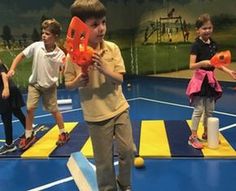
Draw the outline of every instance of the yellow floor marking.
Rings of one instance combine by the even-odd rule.
[[[166,133],[164,122],[163,120],[149,120],[147,121],[142,121],[141,127],[140,146],[139,152],[140,156],[153,157],[157,157],[159,156],[170,157],[171,155],[168,140]]]
[[[57,147],[56,144],[57,139],[58,141],[59,130],[57,125],[56,125],[53,127],[42,137],[31,147],[27,150],[20,156],[23,158],[47,158],[53,150]],[[69,133],[76,127],[78,123],[76,122],[66,122],[65,124],[64,122],[65,127],[65,131],[66,131]]]
[[[81,150],[82,153],[87,157],[92,158],[93,156],[93,150],[92,145],[91,138],[89,137]]]
[[[203,147],[202,152],[204,156],[205,157],[235,157],[236,155],[236,153],[232,146],[229,143],[219,131],[219,137],[220,143],[218,148],[216,149],[211,149],[207,146],[207,142],[204,143],[204,149]],[[204,131],[204,129],[203,124],[200,122],[198,130],[198,136],[200,139],[202,135]],[[187,122],[189,125],[190,128],[191,126],[191,120],[188,120]]]

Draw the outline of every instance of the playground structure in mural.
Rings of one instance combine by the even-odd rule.
[[[160,17],[160,18],[156,20],[151,22],[146,28],[144,34],[144,42],[142,43],[146,44],[148,42],[149,38],[155,34],[156,34],[156,43],[166,42],[167,41],[163,38],[166,34],[168,38],[167,42],[172,42],[173,40],[173,36],[180,33],[182,34],[181,36],[183,37],[183,41],[186,42],[189,40],[189,36],[190,32],[189,31],[189,27],[186,22],[187,21],[183,20],[181,16],[174,16],[173,14],[175,10],[174,7],[167,15],[167,17]]]

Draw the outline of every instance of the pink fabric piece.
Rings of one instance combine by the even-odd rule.
[[[213,71],[208,71],[200,69],[197,69],[194,73],[194,74],[189,83],[186,92],[187,95],[190,99],[190,103],[192,102],[192,98],[194,93],[197,93],[201,91],[201,87],[204,79],[207,74],[208,80],[208,81],[211,87],[213,87],[218,94],[216,94],[218,95],[214,98],[217,99],[222,95],[222,89],[219,83],[215,78],[214,73]]]

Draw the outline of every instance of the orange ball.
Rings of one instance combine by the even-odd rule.
[[[139,156],[140,157],[135,157],[134,162],[134,166],[137,168],[143,168],[144,166],[144,159],[143,158]]]

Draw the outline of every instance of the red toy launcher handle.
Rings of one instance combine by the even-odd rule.
[[[92,63],[92,59],[93,49],[87,45],[90,31],[87,25],[77,17],[73,17],[71,21],[67,32],[66,43],[66,49],[69,54],[71,58],[72,62],[78,65],[82,68],[82,72],[86,74],[87,74],[89,65],[93,64]]]
[[[226,66],[231,63],[231,52],[228,50],[224,51],[222,51],[218,53],[215,54],[211,59],[211,61],[210,59],[212,65],[216,67]]]

